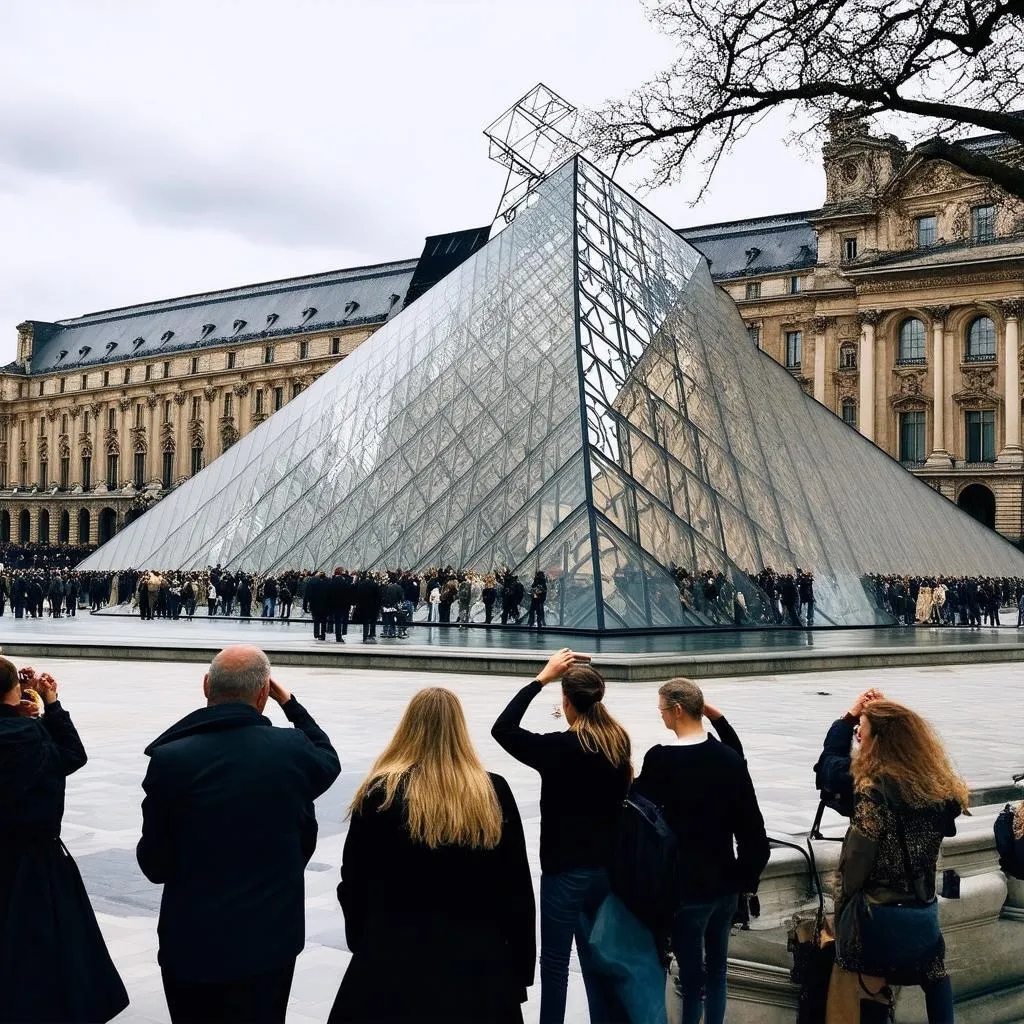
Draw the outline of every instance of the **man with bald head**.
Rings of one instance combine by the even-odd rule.
[[[339,759],[327,736],[289,692],[272,678],[268,657],[256,646],[231,646],[216,655],[202,683],[207,706],[184,717],[145,748],[150,760],[144,782],[143,829],[137,849],[137,861],[148,880],[164,886],[158,926],[159,960],[171,1020],[176,1024],[213,1021],[258,1024],[284,1021],[296,956],[304,945],[304,870],[316,847],[317,829],[313,800],[328,789],[340,773]],[[295,729],[274,728],[262,713],[269,699],[276,702]]]

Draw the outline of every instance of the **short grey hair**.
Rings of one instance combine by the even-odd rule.
[[[269,659],[263,651],[255,647],[234,646],[224,649],[213,659],[208,674],[209,700],[214,703],[229,701],[240,701],[254,704],[261,690],[271,678],[271,667]]]
[[[704,712],[705,702],[702,690],[694,681],[683,677],[676,677],[663,684],[659,689],[659,694],[669,706],[678,706],[691,718],[700,720]]]

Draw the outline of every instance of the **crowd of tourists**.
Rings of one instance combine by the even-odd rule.
[[[553,655],[533,682],[515,694],[493,724],[492,736],[508,753],[540,774],[540,900],[537,908],[520,812],[506,779],[485,769],[474,748],[459,698],[436,686],[416,693],[351,801],[338,895],[350,957],[329,1015],[331,1024],[421,1020],[438,1024],[516,1023],[537,969],[536,918],[540,911],[540,1024],[562,1024],[571,951],[576,945],[592,1022],[664,1021],[667,955],[675,959],[684,1024],[723,1024],[726,1012],[726,965],[731,930],[742,900],[752,905],[771,848],[739,736],[693,681],[674,678],[660,687],[655,708],[672,739],[647,751],[635,778],[630,736],[604,705],[605,683],[587,657],[565,649]],[[205,703],[148,744],[137,860],[146,879],[163,888],[158,925],[160,971],[171,1022],[284,1022],[297,955],[304,946],[304,871],[318,845],[314,801],[338,779],[341,764],[329,736],[273,673],[266,655],[256,647],[230,647],[217,654],[202,682]],[[953,835],[969,796],[934,731],[916,713],[871,689],[828,732],[814,782],[849,820],[836,889],[836,953],[827,999],[853,1001],[854,1013],[828,1020],[858,1020],[866,976],[882,984],[868,993],[876,1002],[888,985],[920,985],[932,1024],[954,1020],[936,897],[936,864],[943,838]],[[60,836],[66,777],[86,765],[86,751],[50,675],[0,661],[0,928],[10,951],[27,952],[58,983],[26,983],[23,955],[0,959],[0,1021],[109,1021],[130,1001],[96,923],[83,882]],[[521,725],[527,710],[548,687],[557,688],[566,729],[537,734]],[[1024,817],[1019,810],[1008,834],[1007,867],[1024,875]],[[293,729],[272,728],[263,714],[269,702],[277,703]],[[607,969],[627,957],[628,972]]]
[[[95,545],[81,545],[30,543],[18,544],[4,541],[0,546],[0,563],[12,569],[57,569],[70,570],[95,550]]]
[[[1016,627],[1024,625],[1024,579],[1016,577],[909,577],[874,575],[864,577],[865,584],[878,605],[903,625],[956,625],[974,628],[1001,625],[1000,610],[1009,608],[1016,612]]]

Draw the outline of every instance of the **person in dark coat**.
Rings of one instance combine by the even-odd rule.
[[[374,577],[368,572],[362,572],[355,588],[355,603],[357,615],[362,624],[363,643],[376,643],[376,627],[381,605],[380,586]]]
[[[414,695],[393,738],[355,794],[344,850],[339,898],[344,915],[347,944],[353,954],[328,1019],[330,1024],[379,1024],[415,1021],[427,1024],[515,1024],[522,1021],[521,1005],[534,978],[536,949],[534,896],[520,815],[506,780],[484,770],[472,745],[459,699],[447,689],[429,688]],[[400,978],[396,978],[396,953],[401,956]]]
[[[337,643],[345,643],[344,638],[347,632],[354,590],[351,577],[343,567],[336,567],[329,583],[329,597],[328,601],[329,613]]]
[[[29,579],[27,586],[28,602],[28,607],[32,618],[42,617],[43,611],[43,599],[44,593],[42,584],[39,579],[34,576]]]
[[[535,621],[538,629],[545,627],[545,605],[547,597],[547,583],[544,571],[538,571],[534,577],[530,592],[530,602],[528,614],[528,628],[533,628]]]
[[[313,624],[314,639],[325,640],[330,598],[329,582],[324,572],[319,572],[307,582],[306,597]]]
[[[14,610],[15,618],[23,618],[25,609],[28,603],[28,588],[27,583],[23,576],[18,573],[12,583],[11,592],[11,599]]]
[[[74,618],[76,615],[80,589],[80,583],[76,574],[72,574],[66,582],[65,595],[66,613]]]
[[[330,787],[340,773],[339,759],[324,731],[284,687],[272,680],[269,659],[257,647],[229,646],[215,657],[202,684],[208,705],[179,721],[145,749],[150,761],[143,785],[143,829],[136,853],[140,868],[150,881],[164,886],[158,926],[159,959],[171,1022],[213,1021],[264,1024],[284,1021],[296,956],[304,945],[304,870],[316,847],[317,829],[313,801]],[[261,714],[269,698],[277,702],[295,729],[277,729]]]
[[[242,577],[239,582],[236,595],[239,602],[240,610],[240,617],[247,618],[251,617],[253,595],[249,581],[246,577]]]
[[[84,766],[88,758],[70,716],[58,700],[57,685],[51,676],[24,669],[21,674],[9,660],[0,657],[0,945],[5,955],[0,958],[0,1022],[107,1022],[128,1006],[128,995],[111,960],[75,862],[60,838],[67,776]],[[22,685],[39,693],[46,708],[42,715],[35,700],[26,700]]]

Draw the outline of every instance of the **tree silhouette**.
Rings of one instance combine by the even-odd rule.
[[[1024,115],[1015,112],[1024,91],[1024,0],[773,0],[662,0],[651,7],[649,16],[679,43],[680,53],[668,68],[626,98],[610,102],[590,117],[586,140],[597,155],[630,160],[644,155],[652,160],[651,185],[678,179],[685,164],[695,160],[704,167],[703,195],[722,156],[769,112],[784,108],[807,124],[810,134],[822,133],[836,116],[867,117],[888,112],[913,117],[920,125],[918,153],[927,159],[943,159],[1024,199]],[[956,140],[979,129],[1008,136],[1007,147],[965,147]]]

